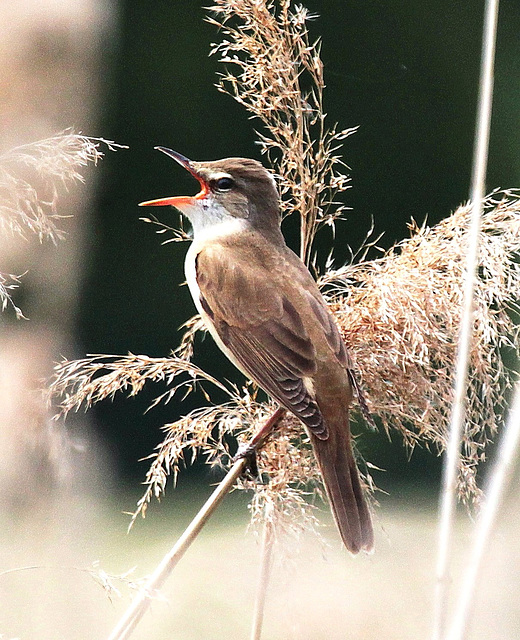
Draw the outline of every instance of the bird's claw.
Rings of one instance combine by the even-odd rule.
[[[249,478],[255,479],[259,478],[259,473],[257,461],[257,451],[255,445],[245,444],[240,444],[238,448],[237,452],[233,458],[233,462],[236,462],[241,459],[245,459],[246,463],[244,468],[243,475]]]

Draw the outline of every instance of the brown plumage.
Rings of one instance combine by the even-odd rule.
[[[239,368],[282,405],[297,416],[307,427],[337,524],[346,547],[353,553],[373,548],[373,535],[370,516],[362,490],[352,450],[349,423],[349,408],[352,398],[346,350],[332,317],[314,281],[297,256],[286,247],[281,247],[274,255],[263,238],[245,237],[241,234],[208,243],[199,248],[196,259],[196,271],[202,309],[208,326],[212,323],[227,353]],[[284,290],[276,286],[271,277],[274,269],[296,286]],[[253,263],[256,267],[252,278],[250,267]]]
[[[337,525],[345,546],[353,553],[373,549],[373,532],[370,515],[362,489],[352,449],[349,422],[349,409],[352,397],[348,355],[333,318],[313,278],[303,263],[286,245],[280,230],[278,195],[272,178],[260,164],[252,160],[234,159],[194,164],[179,154],[160,148],[184,165],[201,182],[202,190],[197,196],[162,199],[150,204],[172,204],[188,216],[194,226],[194,239],[186,260],[186,276],[195,303],[215,341],[235,365],[283,406],[299,418],[309,433]]]

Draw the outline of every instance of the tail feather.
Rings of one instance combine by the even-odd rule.
[[[362,550],[369,552],[373,551],[374,537],[371,517],[361,484],[350,441],[350,434],[348,429],[329,429],[329,436],[326,440],[317,438],[311,435],[312,443],[335,520],[344,544],[351,553],[355,554]]]

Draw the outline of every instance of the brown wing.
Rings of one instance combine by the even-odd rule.
[[[347,372],[350,382],[356,394],[362,414],[367,422],[375,427],[375,424],[371,416],[364,393],[355,374],[354,366],[350,355],[340,334],[332,315],[329,311],[325,302],[321,295],[317,296],[308,293],[308,297],[315,316],[319,319],[328,343],[338,359]]]
[[[268,270],[262,268],[262,262],[255,260],[256,276],[245,266],[247,262],[238,260],[230,262],[220,250],[209,247],[198,253],[196,260],[197,281],[200,291],[200,302],[224,345],[229,349],[242,370],[283,406],[300,418],[317,438],[327,438],[327,431],[319,407],[305,385],[304,378],[312,376],[316,369],[315,351],[299,312],[289,298],[273,284]],[[227,295],[220,295],[224,289]]]
[[[349,356],[344,343],[333,317],[326,304],[321,294],[307,292],[307,296],[314,314],[319,321],[321,325],[327,341],[330,347],[333,351],[341,364],[349,371],[352,367]]]

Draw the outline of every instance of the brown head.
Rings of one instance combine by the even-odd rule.
[[[201,188],[200,192],[194,196],[177,196],[144,202],[141,206],[157,206],[170,205],[177,208],[188,217],[196,234],[203,229],[233,219],[244,222],[244,228],[250,226],[264,233],[279,234],[280,218],[279,196],[273,176],[256,160],[244,158],[229,158],[215,161],[201,162],[191,161],[175,151],[162,147],[155,147],[159,150],[173,158],[186,169],[199,181]]]

